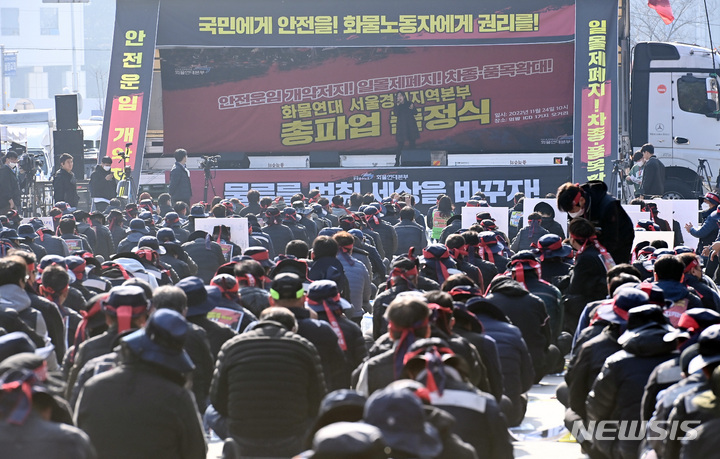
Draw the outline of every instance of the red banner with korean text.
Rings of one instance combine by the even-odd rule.
[[[392,151],[399,143],[397,106],[399,92],[411,103],[411,114],[417,133],[416,148],[454,152],[572,152],[573,86],[573,43],[551,43],[497,46],[469,46],[357,48],[278,48],[162,49],[163,112],[166,155],[178,148],[186,148],[190,153],[263,152],[286,153],[316,151],[363,152]]]
[[[152,79],[160,0],[117,0],[113,45],[101,144],[100,157],[107,156],[113,158],[112,169],[118,180],[123,175],[123,168],[131,170],[135,188],[130,191],[132,197],[136,196],[143,159]]]

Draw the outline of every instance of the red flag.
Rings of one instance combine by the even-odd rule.
[[[653,9],[659,14],[663,21],[666,25],[671,23],[674,19],[671,6],[669,0],[648,0],[648,6]]]

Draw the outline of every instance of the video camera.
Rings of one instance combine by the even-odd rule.
[[[43,162],[38,158],[43,158],[42,153],[36,153],[28,152],[19,157],[18,162],[18,167],[27,173],[31,173],[33,176],[37,169],[38,168],[42,168]]]
[[[214,169],[218,168],[218,162],[221,156],[217,155],[213,155],[215,156],[202,156],[202,160],[199,165],[201,169],[209,170],[210,169]]]

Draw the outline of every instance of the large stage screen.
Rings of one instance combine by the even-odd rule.
[[[161,49],[165,154],[182,147],[193,153],[245,152],[250,153],[294,153],[314,151],[339,151],[345,153],[388,152],[397,150],[397,94],[401,93],[413,103],[415,124],[419,135],[415,148],[462,153],[502,152],[523,153],[548,152],[572,152],[574,43],[541,43],[537,44],[466,46],[254,48],[187,48]]]

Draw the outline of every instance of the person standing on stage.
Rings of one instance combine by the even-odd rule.
[[[189,171],[186,166],[187,158],[187,151],[183,149],[177,149],[174,154],[174,155],[176,161],[170,173],[170,178],[169,191],[173,203],[180,201],[189,205],[191,201],[192,190]]]
[[[112,158],[106,156],[101,159],[101,163],[97,165],[95,170],[91,175],[89,185],[91,198],[94,205],[97,210],[104,212],[109,204],[110,200],[117,196],[117,182],[111,170],[112,162]]]
[[[398,151],[396,157],[396,167],[399,163],[401,153],[406,141],[410,148],[415,148],[416,141],[419,137],[419,133],[415,117],[417,110],[412,102],[407,100],[404,93],[398,92],[396,95],[396,100],[394,109],[394,113],[396,117],[396,131],[395,136],[398,147]]]
[[[79,198],[77,191],[77,183],[76,178],[73,172],[73,167],[74,163],[73,156],[68,153],[63,153],[59,158],[60,167],[54,175],[53,182],[54,198],[54,202],[59,202],[64,201],[71,207],[75,208],[78,204]]]

